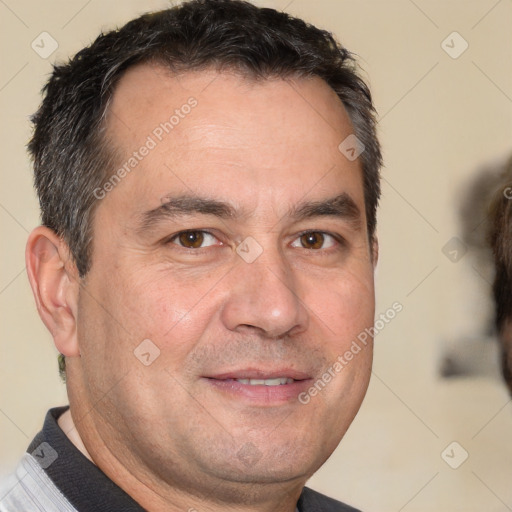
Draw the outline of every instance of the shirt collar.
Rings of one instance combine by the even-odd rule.
[[[50,409],[46,416],[42,431],[34,438],[27,451],[31,453],[39,447],[41,443],[46,442],[55,450],[57,457],[49,466],[45,468],[45,472],[73,506],[81,512],[110,512],[122,510],[128,512],[144,512],[143,508],[110,479],[75,447],[58,425],[57,420],[70,406]]]

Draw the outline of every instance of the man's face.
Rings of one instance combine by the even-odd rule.
[[[68,359],[70,400],[77,427],[95,461],[106,460],[107,455],[92,444],[98,435],[120,462],[152,483],[151,474],[177,487],[211,488],[218,481],[256,483],[304,480],[320,466],[337,446],[360,406],[369,381],[372,355],[371,342],[340,370],[309,400],[299,400],[349,348],[359,333],[373,324],[374,304],[373,268],[367,235],[360,161],[349,161],[337,147],[353,130],[346,112],[335,93],[321,79],[271,80],[253,82],[236,75],[199,72],[173,77],[160,68],[145,65],[131,69],[120,81],[110,108],[107,134],[117,150],[119,165],[111,170],[112,175],[138,151],[137,163],[99,203],[95,217],[92,266],[80,292],[77,328],[81,357]],[[168,121],[178,108],[178,119],[167,133],[159,124]],[[151,147],[142,158],[141,146]]]

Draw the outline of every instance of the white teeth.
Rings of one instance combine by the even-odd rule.
[[[283,378],[263,379],[237,379],[235,380],[243,384],[254,385],[279,386],[278,385],[290,384],[294,382],[294,379],[290,378],[282,377]]]

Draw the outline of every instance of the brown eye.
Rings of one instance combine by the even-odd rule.
[[[311,232],[303,234],[300,238],[300,242],[303,248],[310,249],[321,249],[324,243],[325,238],[323,234],[319,232]]]
[[[196,249],[201,247],[204,241],[205,237],[203,231],[187,231],[179,234],[176,238],[177,242],[182,246],[186,248]]]
[[[339,242],[334,236],[322,231],[309,231],[303,233],[295,239],[291,245],[294,247],[306,249],[317,250],[323,250],[332,248],[336,246]]]

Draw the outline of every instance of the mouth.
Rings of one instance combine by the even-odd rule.
[[[243,369],[204,377],[205,382],[218,392],[231,399],[236,399],[262,405],[280,405],[297,399],[298,395],[310,386],[313,379],[309,374],[289,369],[277,369],[272,371],[257,369]]]
[[[272,386],[277,386],[291,384],[296,381],[292,378],[286,377],[276,377],[278,378],[260,379],[253,379],[247,378],[233,379],[237,382],[247,385],[255,386],[259,385]]]

